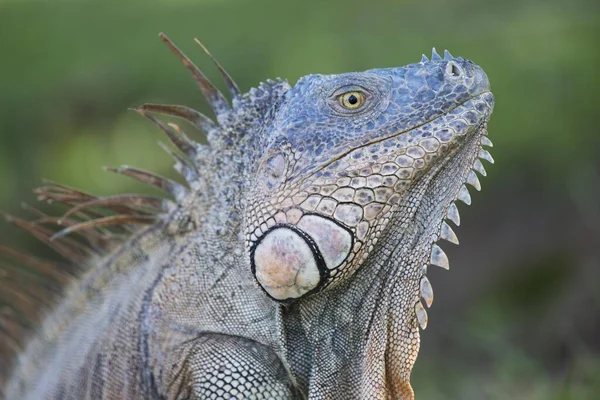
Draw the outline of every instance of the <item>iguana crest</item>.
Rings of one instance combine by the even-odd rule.
[[[1,247],[9,262],[1,264],[0,295],[0,356],[14,361],[0,365],[1,386],[7,398],[216,398],[388,398],[411,399],[410,373],[419,349],[419,327],[425,329],[434,291],[426,275],[428,264],[449,268],[448,258],[436,243],[440,238],[458,244],[457,237],[446,220],[461,223],[455,201],[472,202],[465,183],[481,190],[476,173],[486,175],[479,158],[494,162],[482,145],[491,146],[486,129],[494,104],[487,76],[479,66],[446,52],[407,66],[333,75],[308,75],[291,87],[286,81],[269,81],[243,94],[233,80],[202,44],[198,43],[219,69],[232,98],[230,102],[164,34],[159,35],[190,72],[215,113],[215,120],[185,106],[146,104],[134,109],[162,129],[173,146],[165,146],[185,184],[127,166],[107,170],[145,182],[165,192],[170,198],[130,194],[99,197],[52,182],[36,190],[40,200],[68,205],[69,209],[57,218],[27,207],[37,217],[32,222],[7,215],[8,221],[29,231],[60,254],[66,262],[59,265]],[[181,118],[205,134],[207,145],[194,142],[177,124],[161,122],[154,114]]]

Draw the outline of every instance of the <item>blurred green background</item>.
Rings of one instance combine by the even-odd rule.
[[[488,169],[481,193],[473,194],[474,205],[461,214],[460,247],[444,246],[452,262],[452,270],[429,272],[436,294],[428,328],[422,335],[422,350],[413,374],[414,387],[419,399],[596,399],[600,390],[600,155],[599,113],[600,71],[600,1],[527,0],[325,1],[238,0],[116,1],[0,1],[0,209],[22,216],[21,201],[36,203],[31,191],[44,177],[101,194],[143,190],[131,181],[102,172],[100,166],[128,164],[171,175],[171,161],[156,144],[161,132],[127,108],[147,102],[181,103],[209,112],[189,75],[156,36],[163,30],[217,82],[218,73],[191,39],[199,37],[245,90],[266,79],[280,76],[292,82],[308,73],[333,73],[413,63],[434,46],[475,61],[487,71],[498,104],[489,127],[496,164]],[[0,242],[42,254],[50,254],[25,234],[0,221]]]

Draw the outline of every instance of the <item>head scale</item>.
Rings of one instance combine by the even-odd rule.
[[[459,153],[463,144],[475,135],[481,135],[493,107],[488,78],[481,69],[468,60],[446,56],[402,67],[336,75],[312,75],[301,78],[285,97],[275,113],[273,123],[265,133],[264,153],[257,161],[257,173],[246,208],[245,232],[253,274],[265,292],[277,301],[291,301],[336,285],[351,276],[368,256],[390,223],[394,223],[394,212],[412,192],[424,189],[418,183],[434,177],[445,161]]]

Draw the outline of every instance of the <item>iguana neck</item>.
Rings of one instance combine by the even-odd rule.
[[[311,389],[318,387],[326,392],[339,390],[343,393],[357,393],[361,381],[367,378],[381,385],[385,380],[385,358],[390,336],[387,332],[375,334],[375,330],[389,330],[387,325],[396,323],[414,313],[406,311],[412,309],[418,295],[420,270],[427,262],[431,245],[424,225],[420,222],[419,207],[406,206],[420,203],[417,196],[410,197],[393,212],[389,234],[382,238],[370,258],[373,262],[363,264],[351,279],[339,286],[311,297],[305,300],[283,308],[282,312],[289,359],[300,384]],[[427,180],[425,176],[420,184],[425,185]],[[402,286],[402,291],[397,293],[396,287]],[[418,326],[413,322],[409,322],[408,326]]]
[[[445,189],[446,182],[452,179],[464,182],[469,170],[476,157],[481,137],[477,134],[472,136],[456,156],[449,157],[422,177],[400,203],[390,219],[387,235],[381,238],[367,263],[362,265],[354,276],[344,284],[296,303],[282,311],[290,362],[298,377],[298,381],[307,388],[321,388],[325,392],[358,393],[362,390],[370,390],[369,397],[375,393],[377,398],[390,395],[394,398],[410,398],[409,372],[415,362],[419,346],[419,332],[415,306],[420,300],[420,281],[424,269],[430,262],[433,244],[439,239],[438,234],[445,215],[458,192]],[[404,363],[411,368],[400,368]],[[385,360],[396,359],[392,364]]]

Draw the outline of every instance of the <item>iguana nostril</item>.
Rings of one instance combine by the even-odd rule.
[[[451,61],[447,63],[446,68],[446,74],[447,74],[453,77],[457,77],[461,76],[462,72],[460,68],[460,67],[453,62]]]

